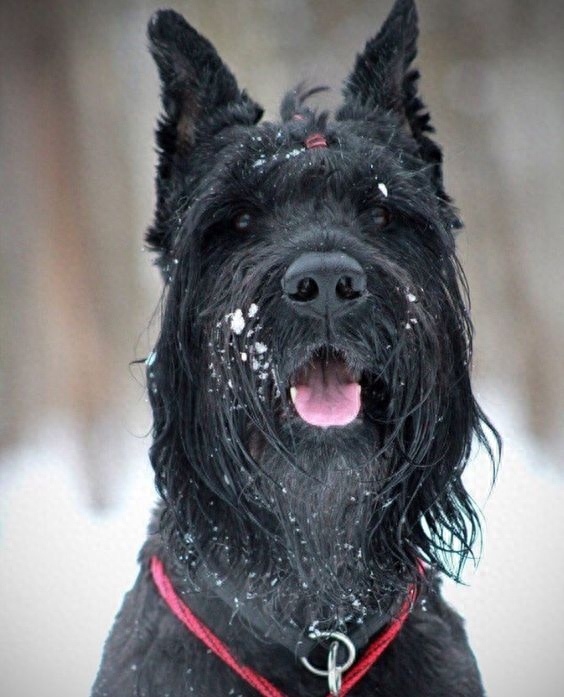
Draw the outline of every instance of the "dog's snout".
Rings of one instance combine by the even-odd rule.
[[[335,315],[345,313],[362,300],[366,294],[366,275],[361,265],[353,257],[341,252],[310,252],[299,256],[288,268],[282,280],[283,294],[299,314],[313,316]]]

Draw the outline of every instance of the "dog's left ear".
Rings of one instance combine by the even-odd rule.
[[[343,93],[345,100],[337,115],[337,119],[362,118],[379,108],[408,119],[414,115],[409,102],[414,96],[414,83],[419,74],[408,70],[417,53],[418,23],[417,11],[413,0],[397,0],[377,36],[368,41],[362,54],[358,55],[352,72],[345,82]]]
[[[399,121],[416,142],[421,159],[432,166],[432,174],[438,195],[444,202],[444,211],[448,224],[455,229],[462,226],[455,212],[449,204],[450,200],[444,191],[442,179],[442,153],[440,147],[425,134],[434,132],[428,112],[417,91],[418,71],[410,68],[417,54],[418,16],[414,0],[397,0],[378,34],[368,41],[362,54],[358,55],[352,72],[344,83],[344,102],[335,115],[337,120],[370,120],[370,115],[382,111],[394,114]]]
[[[183,193],[185,175],[192,167],[192,151],[201,143],[205,142],[226,127],[238,124],[253,125],[261,119],[263,109],[238,87],[235,77],[223,62],[210,42],[196,31],[181,15],[172,10],[162,10],[154,13],[148,25],[149,46],[159,72],[163,113],[159,121],[156,135],[159,157],[157,184],[157,203],[155,221],[146,238],[151,247],[162,252],[161,265],[166,268],[166,255],[174,245],[173,234],[169,228],[171,220],[176,219],[179,194]]]

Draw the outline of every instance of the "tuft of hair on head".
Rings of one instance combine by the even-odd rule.
[[[294,119],[309,120],[314,117],[314,111],[305,104],[312,97],[323,92],[329,91],[329,87],[324,85],[320,85],[309,87],[303,82],[285,94],[282,100],[280,108],[280,115],[283,122],[287,122]]]

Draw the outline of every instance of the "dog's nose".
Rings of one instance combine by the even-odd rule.
[[[299,314],[319,317],[342,314],[348,311],[366,296],[366,274],[358,261],[343,252],[312,252],[301,255],[288,268],[282,280],[282,286],[285,297],[291,302],[293,307]]]

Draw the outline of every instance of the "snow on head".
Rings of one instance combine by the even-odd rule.
[[[302,152],[306,152],[304,148],[295,148],[287,153],[286,152],[285,159],[290,159],[299,156]]]

